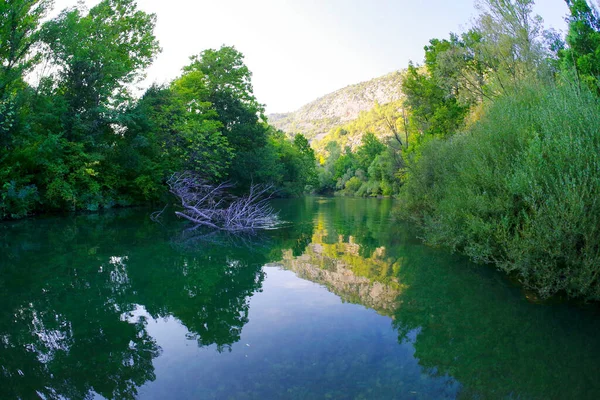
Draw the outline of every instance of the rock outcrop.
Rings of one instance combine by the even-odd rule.
[[[357,118],[360,112],[371,110],[376,103],[383,104],[398,100],[402,97],[401,86],[403,72],[397,71],[375,79],[346,87],[324,96],[310,103],[305,105],[295,112],[275,114],[268,115],[269,123],[279,129],[289,134],[302,133],[311,141],[320,139],[324,136],[333,128],[349,122]]]

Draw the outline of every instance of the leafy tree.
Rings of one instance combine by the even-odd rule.
[[[543,22],[542,18],[532,12],[534,0],[482,0],[477,4],[482,12],[475,23],[474,29],[481,37],[475,47],[477,59],[485,66],[485,72],[488,76],[488,82],[494,95],[505,93],[517,83],[525,79],[536,78],[544,75],[547,71],[545,63],[547,56],[545,52]]]
[[[385,145],[378,140],[376,136],[372,133],[369,132],[362,136],[362,141],[361,146],[357,149],[356,153],[358,164],[358,166],[364,170],[367,170],[376,157],[385,150]]]
[[[1,50],[10,55],[4,66],[23,72],[32,66],[23,55],[41,40],[45,43],[44,54],[54,66],[54,75],[43,78],[35,89],[21,82],[15,100],[4,115],[11,116],[16,123],[7,120],[10,129],[10,141],[2,140],[2,144],[12,150],[0,156],[1,179],[12,184],[1,189],[3,215],[21,216],[38,208],[49,210],[96,209],[119,203],[118,195],[125,184],[115,156],[123,141],[125,127],[119,124],[119,117],[127,103],[127,86],[140,76],[141,69],[148,66],[159,47],[153,34],[155,17],[137,10],[134,0],[104,0],[87,12],[76,8],[63,11],[58,17],[45,23],[38,32],[39,20],[51,2],[21,2],[1,3],[3,12],[13,18],[11,41]]]
[[[418,68],[411,64],[408,69],[402,84],[403,91],[406,96],[406,103],[410,108],[411,112],[410,117],[411,124],[421,135],[426,134],[441,136],[446,136],[455,133],[457,129],[461,126],[468,111],[468,107],[460,104],[455,96],[449,96],[446,90],[439,85],[437,80],[431,72],[422,68]]]
[[[217,111],[209,100],[210,94],[203,74],[199,71],[190,71],[185,73],[171,84],[173,95],[167,114],[163,117],[170,119],[161,122],[163,130],[171,131],[173,137],[177,137],[184,143],[179,143],[179,149],[183,151],[183,162],[184,168],[203,172],[205,178],[213,181],[226,179],[229,172],[230,160],[234,155],[235,148],[231,145],[224,133],[224,126]]]
[[[335,173],[336,163],[341,154],[341,148],[337,141],[332,141],[327,143],[325,150],[327,155],[323,160],[318,171],[318,191],[321,193],[327,193],[335,191],[336,183]]]
[[[203,97],[194,99],[200,102],[204,101],[210,103],[212,108],[217,114],[217,118],[223,126],[223,133],[233,150],[233,157],[229,173],[230,178],[243,186],[249,185],[251,181],[266,175],[262,170],[260,159],[264,154],[264,148],[267,143],[268,129],[263,116],[264,111],[263,107],[254,96],[251,81],[251,73],[243,61],[243,55],[233,47],[223,46],[218,50],[209,49],[202,52],[198,55],[191,57],[191,63],[184,68],[184,76],[196,76],[198,81],[202,82],[205,92]]]
[[[301,178],[300,183],[311,187],[317,184],[316,163],[316,159],[314,150],[310,146],[309,142],[305,136],[301,134],[296,134],[294,138],[293,145],[299,154],[299,161],[301,172]]]
[[[481,33],[477,29],[472,29],[462,35],[450,34],[450,40],[431,39],[430,46],[425,46],[425,63],[430,71],[435,74],[438,83],[445,91],[458,100],[460,104],[469,106],[481,102],[485,99],[491,99],[492,95],[486,82],[486,72],[488,68],[482,59],[479,49],[482,39]]]
[[[314,152],[308,143],[308,140],[301,134],[296,135],[293,141],[290,141],[286,135],[280,131],[274,130],[269,133],[267,146],[263,149],[265,155],[262,159],[263,167],[260,172],[264,174],[260,179],[271,181],[278,189],[279,195],[290,196],[297,196],[302,194],[306,191],[311,191],[317,182],[316,167],[316,163]]]
[[[103,0],[86,14],[78,8],[65,10],[55,19],[45,24],[43,30],[43,38],[50,50],[50,58],[58,68],[58,82],[59,92],[67,101],[68,111],[64,117],[65,133],[69,139],[84,140],[93,143],[103,140],[94,139],[101,133],[108,135],[104,140],[110,140],[114,130],[108,125],[115,119],[110,117],[110,113],[119,109],[127,98],[127,86],[140,78],[140,71],[150,64],[159,49],[158,43],[153,32],[156,19],[155,15],[138,10],[134,0]]]
[[[31,56],[32,50],[38,40],[40,21],[46,14],[52,4],[52,0],[0,0],[0,19],[2,23],[0,27],[0,101],[4,100],[6,95],[10,92],[13,85],[21,80],[23,76],[39,59],[39,55]]]
[[[561,50],[559,54],[562,64],[564,70],[576,69],[580,79],[598,93],[600,92],[598,78],[600,75],[600,17],[598,9],[591,5],[585,0],[566,0],[570,10],[570,15],[568,18],[569,26],[569,30],[566,38],[567,48]]]

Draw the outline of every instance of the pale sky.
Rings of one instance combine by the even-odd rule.
[[[148,70],[144,88],[153,82],[167,83],[179,75],[182,67],[187,64],[190,56],[209,48],[218,48],[223,44],[234,46],[245,55],[246,64],[252,72],[255,97],[265,105],[268,113],[292,111],[321,96],[348,85],[371,79],[396,70],[405,68],[410,60],[421,64],[424,54],[423,48],[431,38],[447,38],[450,32],[463,33],[477,14],[472,0],[170,0],[138,0],[138,9],[157,14],[156,35],[163,50]],[[536,0],[535,12],[544,17],[545,25],[566,32],[565,16],[569,12],[564,0]],[[59,10],[77,3],[73,0],[55,0],[55,9]],[[85,0],[88,6],[96,4],[99,0]]]

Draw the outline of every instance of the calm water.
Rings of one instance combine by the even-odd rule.
[[[172,220],[160,225],[149,221],[147,212],[127,210],[99,215],[40,219],[0,225],[0,399],[91,399],[447,399],[600,399],[600,313],[597,306],[582,307],[564,304],[544,304],[487,267],[474,266],[461,257],[421,245],[409,227],[391,219],[392,201],[309,198],[275,203],[290,226],[254,239],[212,235],[197,238],[184,233],[182,221]]]

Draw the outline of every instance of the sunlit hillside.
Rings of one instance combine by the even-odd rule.
[[[326,95],[312,102],[305,105],[295,112],[279,114],[272,114],[268,116],[269,122],[274,126],[289,134],[300,133],[304,134],[311,142],[320,140],[333,129],[347,124],[357,119],[360,113],[371,110],[377,102],[381,105],[402,99],[401,84],[403,75],[401,71],[396,71],[386,75],[364,82],[349,86]]]

